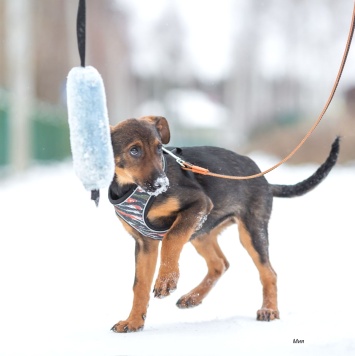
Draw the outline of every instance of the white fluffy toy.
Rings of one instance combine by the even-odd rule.
[[[69,72],[67,80],[67,97],[68,117],[70,132],[70,141],[73,160],[74,171],[83,184],[85,189],[91,192],[91,197],[98,206],[99,200],[99,190],[108,187],[112,181],[114,174],[114,160],[106,102],[106,98],[104,86],[101,76],[96,69],[91,66],[85,67],[85,0],[80,0],[79,4],[77,24],[77,31],[79,52],[81,60],[81,67],[75,67]]]

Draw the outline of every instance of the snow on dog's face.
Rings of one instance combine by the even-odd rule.
[[[162,117],[147,116],[139,119],[129,119],[122,122],[111,128],[111,136],[115,162],[115,171],[117,182],[122,185],[127,184],[136,184],[148,193],[152,195],[158,195],[166,191],[169,186],[169,181],[163,169],[162,152],[162,144],[167,144],[170,140],[170,130],[166,119]]]

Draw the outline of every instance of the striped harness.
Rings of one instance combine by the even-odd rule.
[[[138,186],[133,186],[124,196],[117,199],[113,199],[111,189],[109,189],[109,200],[114,206],[116,215],[121,218],[132,227],[141,234],[155,240],[162,240],[163,237],[168,230],[169,229],[160,230],[153,227],[147,219],[148,211],[154,200],[155,196],[150,195]],[[165,157],[163,157],[163,167],[165,171]]]

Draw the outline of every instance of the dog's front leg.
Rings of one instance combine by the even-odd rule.
[[[190,208],[185,210],[180,213],[171,228],[162,240],[161,257],[161,263],[157,279],[155,283],[154,292],[154,296],[158,298],[163,298],[169,295],[177,288],[177,284],[179,277],[179,260],[182,249],[185,243],[188,242],[193,233],[200,228],[212,208],[212,202],[207,198],[203,198],[193,204]]]
[[[116,332],[124,332],[122,333],[138,331],[143,329],[147,311],[150,295],[151,287],[157,262],[159,241],[141,238],[136,239],[135,258],[135,276],[133,289],[134,295],[132,308],[129,316],[127,320],[121,321],[113,326],[112,330]]]

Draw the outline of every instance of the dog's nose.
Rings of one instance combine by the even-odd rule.
[[[154,189],[151,189],[150,194],[157,195],[158,195],[164,192],[168,189],[169,185],[169,181],[167,177],[165,176],[161,176],[155,180],[151,186]]]
[[[160,180],[156,180],[158,181],[155,181],[153,185],[155,189],[156,187],[157,189],[162,187],[162,182]]]

